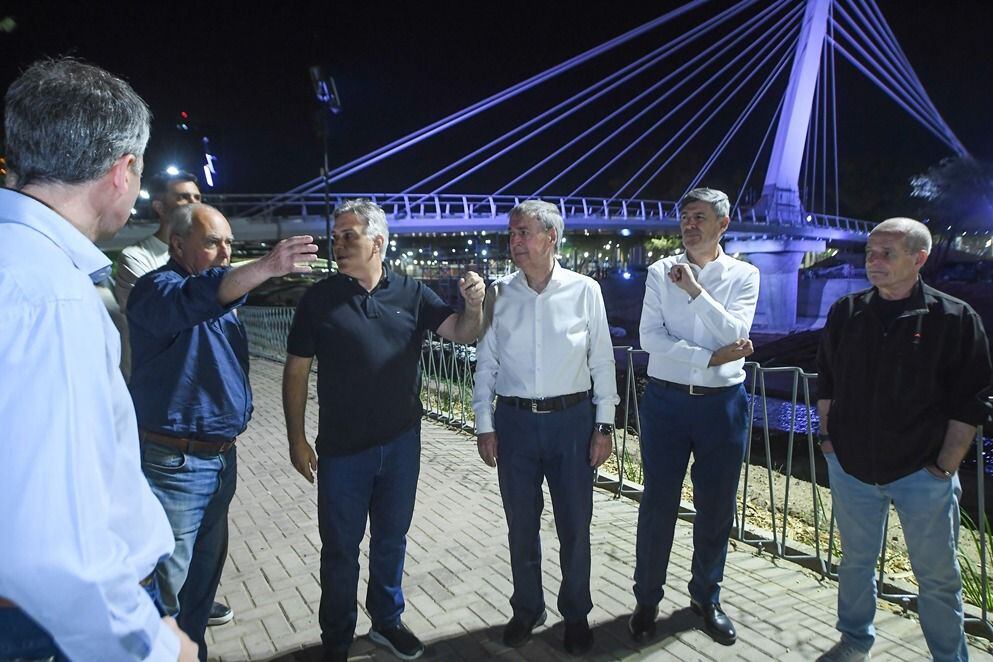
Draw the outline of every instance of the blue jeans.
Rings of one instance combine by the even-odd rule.
[[[50,634],[19,608],[0,608],[0,662],[8,660],[52,660],[56,662],[69,662],[68,658],[60,651]],[[159,589],[154,577],[144,587],[161,615],[165,615],[164,607],[161,602]]]
[[[543,480],[547,480],[552,502],[556,531],[560,544],[560,561],[562,579],[557,602],[559,611],[566,622],[584,620],[591,610],[590,577],[591,566],[590,533],[594,471],[589,462],[590,443],[593,432],[595,413],[592,403],[586,400],[564,410],[547,413],[534,413],[502,403],[498,400],[494,417],[494,425],[498,441],[498,478],[508,526],[508,538],[514,589],[510,602],[515,617],[528,622],[533,621],[545,608],[541,568],[540,517],[544,507],[542,487]]]
[[[396,438],[378,446],[345,456],[320,455],[317,476],[319,529],[322,543],[320,569],[322,595],[318,612],[324,647],[336,649],[347,648],[353,639],[357,618],[356,595],[359,577],[359,546],[364,536],[367,518],[370,526],[369,579],[365,604],[375,630],[389,629],[399,624],[405,604],[401,586],[405,556],[406,537],[413,515],[420,462],[420,420],[416,425]]]
[[[876,568],[883,542],[885,517],[891,501],[894,505],[902,525],[912,567],[920,588],[918,607],[922,630],[933,658],[938,662],[969,659],[965,635],[960,568],[956,556],[959,528],[959,502],[961,487],[957,474],[950,480],[937,478],[924,468],[885,485],[867,484],[845,473],[833,452],[826,455],[834,512],[842,542],[842,556],[839,568],[838,606],[838,628],[843,638],[862,650],[869,651],[875,640],[873,621],[876,611]]]
[[[228,510],[236,488],[237,454],[234,446],[222,455],[205,456],[186,454],[159,444],[142,442],[142,468],[153,492],[163,505],[174,534],[175,548],[173,555],[159,564],[156,573],[164,605],[168,613],[175,616],[179,626],[200,648],[200,660],[206,660],[207,648],[204,639],[207,623],[227,553],[228,537]]]
[[[639,508],[634,593],[638,604],[656,605],[663,597],[683,482],[691,452],[694,458],[691,472],[695,517],[693,521],[693,552],[689,590],[692,599],[702,604],[719,602],[730,531],[733,522],[737,489],[747,437],[747,405],[743,386],[708,395],[693,395],[649,382],[641,403],[641,450],[645,485]]]

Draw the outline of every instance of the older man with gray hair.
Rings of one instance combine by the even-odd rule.
[[[256,261],[234,268],[230,265],[233,237],[226,217],[210,205],[196,203],[175,208],[169,215],[170,261],[140,278],[130,294],[127,310],[133,354],[133,369],[130,384],[140,430],[143,472],[170,519],[176,552],[156,568],[166,609],[177,617],[180,627],[199,644],[201,660],[206,660],[205,629],[225,560],[228,540],[227,510],[236,488],[237,438],[246,428],[253,412],[246,330],[235,313],[250,291],[272,277],[309,272],[317,250],[310,236],[292,237],[279,242],[271,252]]]
[[[634,595],[638,604],[629,621],[630,634],[639,642],[654,636],[659,603],[663,596],[682,488],[689,459],[693,455],[691,474],[696,515],[693,522],[693,554],[689,587],[691,608],[702,617],[705,630],[717,642],[728,646],[736,641],[736,630],[719,601],[738,480],[746,443],[747,421],[743,363],[753,348],[748,336],[755,311],[759,286],[759,269],[725,254],[719,243],[729,224],[729,199],[722,191],[706,188],[693,189],[679,202],[680,228],[685,253],[662,259],[649,267],[640,328],[641,347],[649,352],[648,382],[641,405],[641,447],[645,487],[639,509]]]
[[[590,593],[592,492],[595,471],[611,454],[615,406],[618,402],[614,359],[603,299],[598,282],[559,266],[555,256],[564,238],[564,220],[555,204],[531,199],[514,207],[509,214],[509,247],[518,271],[493,282],[486,299],[485,331],[478,348],[473,399],[479,455],[488,466],[496,466],[506,515],[514,591],[510,601],[514,615],[503,631],[503,643],[513,648],[526,644],[534,629],[546,621],[541,567],[540,518],[543,509],[542,482],[548,481],[560,546],[562,577],[557,606],[565,622],[564,646],[572,655],[588,652],[595,641],[587,619],[593,605]]]
[[[420,462],[420,356],[426,331],[461,343],[474,343],[480,329],[484,282],[472,270],[459,282],[466,309],[458,314],[421,281],[391,271],[384,261],[390,237],[385,212],[371,200],[347,200],[334,210],[333,252],[339,271],[312,286],[298,303],[288,340],[283,382],[283,399],[291,463],[311,483],[317,470],[319,527],[322,542],[320,567],[321,593],[319,616],[325,661],[346,661],[357,621],[356,593],[359,579],[359,549],[368,519],[370,531],[369,580],[365,604],[373,624],[369,637],[405,660],[423,654],[424,645],[401,621],[404,605],[402,582],[407,532],[412,519]],[[306,437],[305,414],[311,366],[317,356],[319,420],[315,454]]]
[[[934,660],[967,660],[960,568],[956,557],[961,489],[957,471],[986,415],[984,403],[993,375],[988,341],[978,314],[967,304],[925,284],[919,274],[931,251],[931,234],[925,225],[909,218],[892,218],[877,225],[869,235],[865,252],[867,276],[873,288],[844,296],[830,310],[818,353],[819,442],[828,466],[833,505],[842,544],[839,580],[837,628],[842,638],[821,660],[867,660],[875,638],[873,623],[876,609],[875,571],[884,536],[886,516],[891,502],[900,517],[910,559],[920,589],[918,603],[921,627]]]
[[[173,541],[165,513],[141,475],[135,411],[118,367],[121,347],[118,334],[93,286],[108,276],[112,265],[93,242],[116,234],[126,222],[139,191],[150,118],[148,108],[130,85],[98,67],[67,58],[39,61],[28,67],[8,89],[5,99],[7,188],[0,190],[0,396],[0,452],[0,657],[17,659],[193,661],[197,649],[162,609],[152,572],[157,562],[173,553]]]

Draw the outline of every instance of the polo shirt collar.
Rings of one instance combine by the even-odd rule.
[[[99,283],[108,278],[111,272],[111,262],[98,247],[67,220],[50,207],[32,196],[10,189],[0,189],[0,207],[4,212],[4,218],[0,218],[0,223],[7,223],[23,225],[43,235],[62,250],[69,258],[77,269],[88,275],[92,282]]]

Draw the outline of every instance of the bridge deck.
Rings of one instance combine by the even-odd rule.
[[[495,472],[479,462],[471,438],[425,420],[422,469],[415,516],[409,538],[405,585],[407,604],[404,621],[428,643],[428,660],[571,660],[561,647],[562,622],[554,607],[560,574],[553,523],[548,509],[542,523],[546,596],[550,613],[549,624],[524,648],[512,651],[498,643],[502,626],[509,617],[510,573],[506,543],[506,529]],[[597,490],[593,522],[593,625],[597,641],[591,657],[603,660],[811,660],[834,643],[836,586],[791,563],[757,554],[752,547],[731,542],[722,604],[738,625],[739,642],[729,649],[714,643],[698,628],[699,622],[689,611],[687,589],[691,552],[691,527],[679,521],[660,627],[660,639],[640,649],[626,635],[626,618],[634,604],[631,593],[637,508],[633,502]],[[256,400],[254,420],[239,443],[239,486],[231,511],[231,548],[218,595],[235,609],[234,622],[208,631],[211,660],[246,660],[315,661],[321,658],[317,621],[319,541],[316,512],[316,491],[294,472],[286,457],[280,398],[280,365],[253,358],[252,379]],[[902,617],[892,605],[881,603],[877,613],[878,640],[872,656],[877,660],[927,659],[927,651],[915,617]],[[395,660],[361,635],[351,647],[352,660]],[[970,650],[973,660],[993,659],[982,645],[974,642]],[[316,427],[316,401],[308,408],[308,429],[312,437]],[[362,549],[362,597],[367,574],[368,538]],[[368,632],[369,619],[360,608],[357,634]]]

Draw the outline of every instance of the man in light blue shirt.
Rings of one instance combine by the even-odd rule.
[[[126,222],[138,193],[150,118],[147,107],[129,85],[100,69],[71,59],[37,61],[7,91],[5,121],[9,189],[0,189],[0,401],[0,607],[0,658],[181,661],[196,660],[196,647],[156,605],[153,582],[146,581],[159,560],[172,554],[173,539],[167,518],[141,473],[135,412],[119,368],[120,339],[93,285],[108,276],[111,263],[92,242],[117,232]]]

